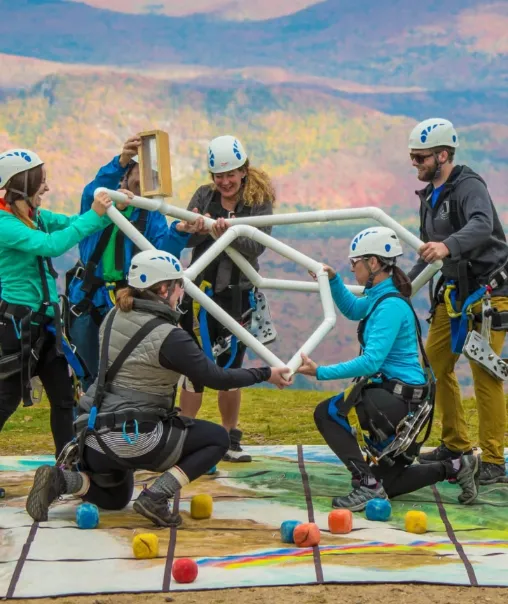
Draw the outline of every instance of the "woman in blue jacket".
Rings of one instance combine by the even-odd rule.
[[[75,268],[69,274],[70,281],[67,290],[71,313],[70,335],[78,353],[86,365],[89,375],[83,384],[85,391],[97,376],[99,352],[99,327],[105,315],[115,304],[115,292],[125,284],[132,257],[136,252],[135,244],[120,231],[116,225],[112,224],[108,228],[85,238],[79,244],[80,259]],[[141,195],[139,166],[137,152],[142,139],[134,135],[124,143],[121,153],[100,169],[93,181],[84,188],[81,201],[81,214],[89,212],[96,188],[103,187],[115,190],[121,188],[137,196]],[[169,227],[165,216],[158,212],[151,212],[127,205],[123,207],[118,208],[156,248],[172,254],[178,258],[185,247],[191,233],[202,232],[203,220],[191,224],[183,221],[173,221]]]
[[[368,443],[381,455],[384,448],[392,442],[401,421],[411,412],[416,414],[421,406],[429,399],[433,406],[433,378],[425,373],[419,360],[419,323],[410,302],[411,281],[396,264],[396,258],[402,254],[402,248],[394,231],[385,227],[371,227],[358,234],[351,243],[349,257],[357,282],[365,287],[365,295],[359,299],[350,292],[332,268],[327,267],[334,302],[345,317],[360,322],[358,332],[362,353],[352,360],[329,366],[319,366],[304,354],[299,372],[323,380],[354,378],[358,385],[319,404],[314,413],[316,426],[329,446],[352,474],[353,491],[349,495],[332,499],[332,506],[357,511],[364,509],[369,500],[376,498],[385,499],[410,492],[446,479],[455,479],[463,489],[458,501],[465,504],[472,503],[477,496],[480,459],[471,454],[457,459],[425,465],[411,465],[418,452],[416,442],[402,455],[381,457],[378,464],[370,463],[364,458],[351,423],[356,411],[356,422]]]
[[[0,432],[23,398],[26,406],[30,405],[30,378],[38,374],[43,384],[51,406],[50,420],[57,456],[73,435],[74,389],[65,355],[66,343],[62,338],[56,277],[50,258],[60,256],[77,244],[81,239],[107,227],[111,223],[105,214],[112,201],[103,193],[94,200],[89,211],[81,215],[70,216],[59,214],[40,208],[42,195],[49,190],[46,183],[46,171],[42,159],[34,152],[24,149],[16,149],[0,154],[0,188],[5,190],[5,198],[0,200],[0,281],[2,286],[0,304]]]

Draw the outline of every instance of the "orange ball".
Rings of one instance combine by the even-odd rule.
[[[350,509],[335,509],[329,513],[328,520],[328,525],[329,529],[332,534],[346,534],[351,532],[353,524],[353,515]]]
[[[320,541],[320,530],[315,523],[305,523],[295,527],[293,535],[295,544],[299,547],[312,547],[318,545]]]

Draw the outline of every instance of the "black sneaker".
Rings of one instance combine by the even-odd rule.
[[[486,485],[498,483],[508,483],[508,478],[506,475],[506,471],[505,464],[496,464],[489,462],[482,462],[481,467],[480,473],[479,480],[480,485]]]
[[[229,433],[230,441],[230,445],[228,450],[223,457],[223,461],[236,462],[252,462],[252,458],[248,453],[244,452],[240,444],[242,436],[242,432],[237,429],[231,429]]]
[[[182,522],[181,516],[177,513],[171,512],[170,504],[166,496],[161,494],[154,494],[144,489],[133,504],[133,509],[138,513],[151,520],[155,525],[163,527],[178,527]]]
[[[35,474],[34,481],[26,502],[26,510],[33,520],[39,522],[48,520],[48,511],[51,504],[67,491],[63,472],[59,467],[55,466],[44,465],[38,468]]]
[[[332,499],[332,507],[337,508],[344,508],[353,511],[363,511],[369,501],[376,498],[383,499],[389,499],[382,485],[379,483],[377,487],[372,488],[362,485],[355,487],[351,493],[343,497],[336,497]]]
[[[479,487],[481,460],[479,456],[473,454],[471,455],[464,455],[461,459],[461,464],[456,477],[458,483],[462,490],[462,492],[458,497],[459,502],[465,505],[472,504],[478,495]]]
[[[449,450],[443,442],[440,446],[431,451],[427,453],[422,453],[418,456],[418,460],[420,464],[426,464],[444,461],[450,459],[459,459],[462,455],[469,456],[474,452],[471,449],[467,451],[463,452],[456,452]]]

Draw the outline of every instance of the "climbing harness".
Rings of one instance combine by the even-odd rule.
[[[0,319],[12,322],[15,331],[20,343],[20,351],[6,356],[0,356],[0,379],[5,379],[19,372],[22,385],[22,392],[23,406],[28,407],[39,401],[42,395],[38,381],[33,379],[36,366],[46,338],[46,333],[52,333],[55,338],[56,355],[65,357],[74,375],[84,376],[84,369],[73,348],[66,337],[64,323],[60,306],[57,302],[51,302],[46,269],[55,280],[58,276],[50,258],[36,256],[42,291],[42,302],[37,312],[27,306],[0,301]],[[43,222],[37,217],[37,228],[45,233]],[[53,317],[46,313],[50,307],[53,311]]]
[[[144,324],[132,337],[118,354],[108,369],[108,353],[113,321],[117,312],[116,307],[108,314],[103,334],[98,375],[92,406],[88,412],[82,413],[74,423],[80,463],[84,463],[84,452],[87,436],[94,436],[104,453],[122,467],[155,470],[161,463],[169,458],[171,452],[175,452],[182,441],[182,434],[193,420],[178,415],[179,409],[174,406],[174,392],[170,408],[163,408],[162,403],[159,408],[146,411],[139,409],[135,402],[130,408],[128,398],[124,399],[127,405],[113,412],[101,412],[101,407],[107,392],[114,392],[113,380],[125,361],[146,336],[159,326],[168,322],[157,315]],[[161,421],[172,421],[172,427],[169,437],[154,461],[147,464],[132,463],[127,459],[119,457],[104,441],[103,436],[114,430],[120,430],[125,441],[131,445],[135,443],[139,435],[139,424],[144,423],[156,424]],[[124,394],[128,396],[129,390],[122,389]],[[134,437],[129,436],[133,429]]]
[[[435,397],[435,378],[424,348],[419,320],[409,300],[398,293],[388,293],[377,300],[367,316],[358,325],[358,338],[363,350],[365,329],[368,320],[378,305],[386,299],[392,297],[403,299],[411,308],[414,315],[418,341],[424,371],[427,377],[427,383],[417,386],[405,383],[396,379],[388,379],[381,374],[358,379],[352,387],[330,400],[329,413],[333,419],[357,438],[368,460],[377,465],[381,459],[392,466],[398,457],[411,464],[421,447],[429,437],[432,425]],[[405,400],[409,409],[407,414],[395,427],[388,419],[374,404],[370,399],[369,390],[373,388],[381,388]],[[367,418],[368,429],[362,429],[355,409],[360,403]],[[425,428],[424,438],[417,442],[418,437]],[[351,428],[351,423],[356,424],[355,428]]]

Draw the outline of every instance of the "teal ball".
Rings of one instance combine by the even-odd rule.
[[[89,503],[83,503],[77,507],[76,512],[76,523],[80,529],[94,529],[98,527],[99,521],[99,511],[96,505]]]

